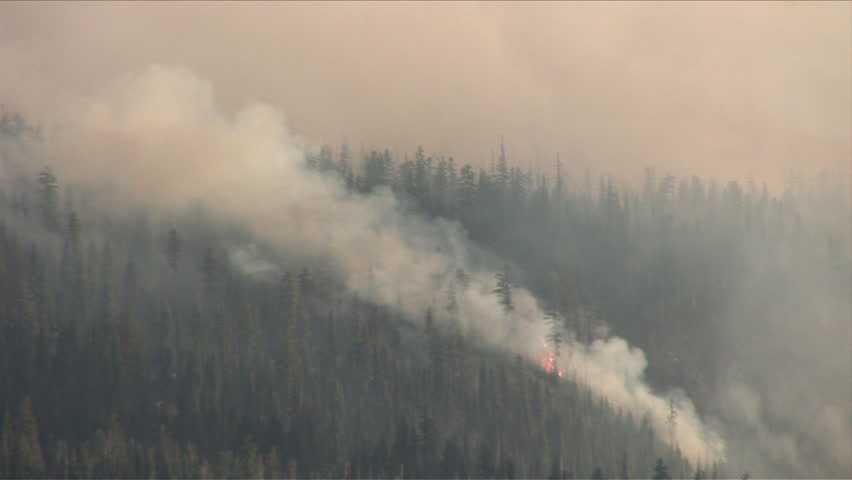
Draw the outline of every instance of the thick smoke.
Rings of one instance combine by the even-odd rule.
[[[803,192],[800,208],[808,223],[809,234],[781,246],[770,241],[742,241],[742,275],[732,296],[723,303],[724,312],[720,319],[719,363],[722,373],[712,388],[714,414],[726,425],[725,434],[734,462],[762,472],[781,472],[785,475],[818,475],[848,477],[852,466],[852,362],[851,321],[852,317],[850,236],[849,184],[844,180],[834,185],[824,180],[810,193]]]
[[[336,259],[363,295],[374,278],[373,299],[409,306],[415,317],[440,299],[445,265],[465,264],[465,239],[453,225],[424,223],[401,217],[392,198],[380,194],[355,203],[337,186],[303,171],[296,162],[306,147],[284,132],[277,114],[261,107],[234,111],[255,98],[285,110],[288,124],[313,142],[393,146],[398,154],[421,145],[477,166],[488,165],[491,148],[504,134],[512,161],[546,171],[559,151],[569,173],[589,167],[636,179],[648,165],[677,174],[765,180],[779,195],[791,169],[805,175],[823,168],[848,174],[852,132],[852,22],[851,2],[686,2],[404,3],[72,3],[0,2],[0,103],[41,123],[63,118],[64,133],[47,135],[63,180],[106,182],[136,203],[156,204],[167,217],[197,200],[258,229],[258,235],[280,247],[327,256],[325,246],[350,247],[357,253]],[[847,477],[852,456],[848,262],[840,281],[819,261],[808,271],[789,257],[810,255],[825,236],[821,233],[791,251],[770,250],[762,243],[744,248],[742,298],[721,298],[713,329],[721,338],[715,370],[724,372],[703,402],[724,425],[729,460],[754,472],[826,472]],[[214,83],[223,114],[214,108],[208,87],[191,80],[160,82],[133,77],[107,95],[101,93],[104,80],[151,63],[181,64]],[[805,220],[836,227],[845,259],[848,255],[849,201],[836,199],[802,215]],[[411,248],[418,253],[417,264],[390,269],[373,261],[375,237],[401,231],[404,250],[383,252],[411,263]],[[595,347],[641,374],[642,355],[621,344],[601,342],[590,350],[575,344],[572,353],[594,355]],[[231,260],[252,274],[267,274],[273,267],[249,246],[231,251]],[[521,352],[534,355],[542,327],[532,319]],[[477,282],[491,311],[490,272],[480,272]],[[571,375],[582,359],[564,355],[564,369]],[[437,273],[436,280],[405,273],[422,269]],[[331,201],[348,205],[341,211],[323,208]],[[773,295],[759,299],[754,290],[768,289]],[[401,274],[406,282],[381,288]],[[681,414],[678,434],[689,422]],[[541,315],[533,303],[530,318]],[[97,100],[67,101],[80,96]]]
[[[364,197],[351,195],[336,181],[304,167],[305,145],[289,131],[282,115],[268,106],[255,104],[228,117],[217,108],[211,86],[186,70],[154,66],[138,75],[128,76],[100,97],[80,101],[72,110],[78,113],[49,138],[47,148],[59,177],[72,184],[107,185],[129,202],[173,215],[199,203],[227,221],[238,222],[251,230],[259,241],[306,256],[326,259],[338,269],[349,289],[372,301],[401,309],[409,318],[420,319],[430,308],[439,321],[447,322],[452,314],[444,306],[448,288],[457,287],[457,319],[463,330],[494,347],[520,354],[536,362],[543,352],[547,329],[543,312],[535,298],[524,288],[514,289],[515,310],[507,315],[494,294],[494,271],[474,266],[468,259],[468,242],[457,224],[444,221],[427,222],[404,213],[388,190]],[[668,398],[653,393],[643,379],[646,357],[621,338],[613,337],[587,345],[569,339],[560,358],[561,368],[592,391],[639,419],[647,415],[658,432],[667,431]],[[688,398],[677,392],[670,393],[678,399],[679,416],[674,441],[691,460],[724,459],[724,443],[702,423]],[[264,272],[271,268],[250,247],[233,254],[237,262]],[[456,283],[458,268],[466,269],[469,279],[466,289]]]
[[[638,178],[649,164],[679,175],[725,178],[752,176],[780,188],[789,169],[820,168],[846,172],[850,147],[850,83],[852,79],[849,2],[657,2],[410,2],[391,4],[380,2],[47,2],[0,2],[0,103],[43,121],[55,114],[58,96],[94,94],[103,80],[153,63],[183,65],[214,83],[226,112],[257,98],[286,111],[291,125],[308,138],[336,144],[345,135],[354,146],[375,144],[412,152],[418,144],[481,166],[488,165],[491,150],[504,135],[511,158],[545,171],[553,168],[556,152],[561,152],[567,168],[582,173],[584,168]]]

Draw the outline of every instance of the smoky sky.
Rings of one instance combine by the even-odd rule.
[[[363,196],[352,196],[340,180],[306,168],[301,137],[292,135],[280,111],[261,103],[247,104],[229,116],[220,109],[213,85],[186,69],[154,66],[123,77],[90,101],[77,103],[75,121],[42,142],[26,142],[30,156],[0,153],[0,166],[9,172],[8,178],[35,177],[37,165],[50,164],[68,188],[87,191],[87,198],[105,212],[142,207],[164,220],[202,206],[218,218],[242,226],[263,244],[298,257],[328,260],[349,290],[370,301],[396,309],[410,319],[423,319],[426,311],[439,325],[457,324],[461,331],[491,348],[518,354],[535,363],[548,349],[544,309],[530,291],[518,286],[512,292],[513,311],[507,312],[494,294],[494,269],[471,259],[476,248],[459,224],[441,219],[427,220],[402,208],[388,188]],[[672,440],[690,460],[725,459],[725,441],[714,426],[705,424],[685,392],[678,388],[656,393],[645,380],[646,354],[619,337],[610,336],[587,345],[568,335],[558,365],[599,396],[638,419],[646,415],[658,431],[665,430],[668,398],[678,399],[679,427]],[[252,244],[235,247],[232,258],[245,273],[271,263],[262,258],[251,258]],[[467,272],[464,286],[458,286],[458,269]],[[441,306],[452,291],[454,309]]]
[[[512,160],[524,167],[552,168],[557,151],[569,166],[635,178],[649,165],[678,174],[746,178],[780,186],[788,172],[849,171],[852,63],[852,4],[847,2],[595,3],[224,3],[4,3],[0,7],[0,102],[47,125],[68,114],[69,99],[93,95],[113,78],[155,63],[184,67],[211,81],[226,110],[257,100],[283,111],[291,128],[310,142],[340,143],[344,138],[355,148],[388,147],[400,154],[422,144],[429,151],[485,167],[502,136]]]
[[[348,141],[353,148],[388,147],[400,154],[422,145],[431,153],[453,155],[460,161],[485,166],[503,137],[512,163],[549,170],[558,151],[569,168],[595,170],[635,179],[650,165],[680,175],[751,178],[779,187],[791,169],[807,174],[823,169],[848,174],[852,124],[852,2],[807,2],[637,3],[617,2],[533,3],[1,3],[0,8],[0,103],[55,131],[48,149],[61,180],[114,183],[127,198],[166,209],[202,199],[226,218],[240,218],[271,244],[337,259],[354,290],[375,276],[376,291],[364,294],[382,304],[393,304],[398,292],[380,287],[406,285],[412,315],[419,315],[443,289],[456,263],[465,264],[468,241],[450,227],[403,218],[389,194],[354,203],[338,187],[302,171],[303,146]],[[756,457],[797,452],[792,438],[812,438],[838,466],[848,464],[848,383],[833,380],[848,372],[837,332],[848,318],[848,298],[820,281],[824,271],[816,270],[776,308],[778,315],[751,320],[758,308],[744,301],[731,307],[730,343],[772,330],[773,340],[762,346],[734,347],[719,355],[753,355],[784,367],[766,376],[766,364],[744,360],[743,378],[719,380],[727,451],[749,450]],[[664,421],[665,401],[645,387],[625,390],[625,377],[640,385],[646,357],[622,341],[574,346],[572,352],[599,365],[595,391],[622,405],[657,411],[658,424]],[[817,416],[799,414],[783,428],[764,422],[765,413],[808,412],[814,397],[789,393],[785,375],[804,379],[815,371],[830,372],[816,385],[825,409]],[[782,362],[783,346],[799,340],[798,322],[788,305],[804,305],[805,298],[828,324],[806,349]],[[492,270],[485,270],[465,301],[471,318],[495,316],[500,312],[491,292]],[[537,325],[517,352],[535,356],[544,331]],[[416,243],[423,238],[458,246],[458,254],[432,255],[434,245]],[[765,283],[756,254],[749,254],[749,281]],[[531,295],[519,293],[529,318],[543,316]],[[285,230],[273,221],[285,210],[299,226]],[[685,438],[705,436],[702,422],[695,415]],[[706,447],[696,440],[692,451],[707,459]],[[731,433],[736,422],[749,431]],[[689,409],[680,419],[689,426]],[[753,386],[763,376],[768,386]],[[767,253],[767,265],[779,261]]]

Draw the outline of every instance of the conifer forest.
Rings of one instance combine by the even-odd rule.
[[[0,155],[0,478],[96,478],[599,479],[848,478],[852,473],[852,272],[849,137],[833,139],[847,150],[810,150],[784,166],[767,161],[738,171],[731,162],[710,175],[713,160],[688,163],[724,131],[706,122],[698,133],[668,126],[679,155],[643,155],[648,143],[668,141],[636,126],[647,141],[623,134],[625,155],[618,144],[628,122],[614,122],[602,136],[570,137],[575,148],[538,148],[542,138],[492,127],[478,102],[491,92],[457,94],[452,71],[419,70],[418,89],[432,89],[460,102],[436,121],[428,102],[397,115],[405,81],[403,52],[421,51],[351,35],[355,46],[305,30],[274,34],[260,14],[241,24],[241,4],[31,6],[0,4],[0,59],[13,73],[0,79]],[[71,21],[51,19],[55,9],[90,11],[105,39],[157,33],[142,12],[172,11],[157,21],[167,36],[186,14],[221,10],[222,16],[203,16],[188,38],[302,38],[340,84],[359,82],[344,52],[367,43],[364,75],[387,87],[387,96],[348,97],[342,86],[312,114],[264,92],[255,97],[228,96],[249,83],[190,64],[212,48],[176,44],[162,63],[128,43],[127,75],[74,97],[40,97],[85,81],[67,72],[92,72],[120,61],[107,46],[80,39],[66,48],[84,64],[73,67],[57,63],[39,79],[35,59],[51,58],[30,33],[44,29],[25,18],[71,27]],[[371,9],[359,29],[394,29],[378,20],[422,8],[424,22],[439,18],[432,48],[452,59],[456,23],[423,4],[333,4],[264,6],[306,19],[316,11]],[[524,15],[544,9],[590,10],[603,7],[570,3],[561,5],[442,5],[485,31],[486,9],[505,9],[506,42],[527,46]],[[228,58],[234,69],[278,73],[274,58],[299,56],[293,42],[271,55],[258,44],[257,52]],[[792,134],[752,135],[726,154],[770,154],[783,137],[788,151],[807,141]],[[577,132],[617,113],[575,97]],[[822,22],[818,7],[733,3],[713,9],[812,8],[802,20],[770,17],[787,26]],[[760,105],[792,105],[799,84],[779,80]],[[809,90],[811,105],[782,115],[823,119],[819,94]],[[851,100],[825,76],[819,90],[838,105]],[[535,99],[508,89],[498,95],[533,108]],[[320,136],[311,130],[324,114],[338,123]],[[612,51],[594,46],[595,55],[570,57],[572,62],[593,62]],[[636,2],[617,7],[678,10],[674,5]],[[369,55],[388,56],[392,70],[379,68]],[[621,82],[608,74],[600,77],[601,90]],[[139,17],[116,15],[102,12],[138,8]],[[828,35],[811,40],[817,49],[838,39]],[[721,39],[720,59],[737,50]],[[529,57],[549,65],[542,46]],[[578,87],[604,70],[576,76]],[[478,128],[489,129],[489,143],[479,144]],[[447,121],[458,133],[435,133]],[[440,69],[453,61],[422,59]],[[473,75],[460,59],[458,76]],[[852,17],[848,3],[832,7]],[[749,35],[731,45],[753,45]],[[591,43],[566,48],[584,53]],[[700,22],[730,22],[711,15]],[[675,45],[663,57],[679,58]],[[294,85],[309,76],[294,72]]]

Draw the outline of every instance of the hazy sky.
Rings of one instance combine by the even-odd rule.
[[[227,218],[238,218],[271,243],[333,259],[347,270],[349,286],[365,285],[364,272],[386,272],[385,285],[407,287],[406,298],[423,297],[409,307],[424,310],[439,288],[428,280],[457,260],[417,242],[456,237],[401,217],[391,197],[371,197],[359,203],[340,202],[341,192],[290,164],[282,176],[269,159],[293,158],[301,143],[289,138],[285,155],[277,141],[287,133],[276,112],[283,112],[292,131],[311,143],[350,141],[356,151],[361,144],[411,152],[420,143],[430,152],[455,155],[460,161],[485,165],[503,136],[513,162],[551,169],[557,150],[569,166],[636,178],[650,164],[678,175],[754,178],[778,186],[791,168],[807,174],[826,168],[849,176],[852,120],[852,2],[700,2],[450,3],[0,3],[0,102],[46,126],[68,132],[56,169],[61,179],[113,181],[125,196],[171,208],[201,197]],[[832,324],[809,337],[810,349],[780,362],[787,344],[802,348],[798,310],[787,308],[770,318],[741,322],[751,311],[731,308],[730,325],[719,326],[734,339],[755,338],[769,330],[774,335],[764,348],[731,346],[729,354],[742,354],[744,372],[769,384],[763,391],[747,382],[722,383],[722,408],[746,406],[744,415],[732,419],[759,432],[728,440],[733,452],[760,442],[754,457],[778,448],[767,437],[812,439],[820,446],[841,465],[846,463],[847,388],[834,373],[845,368],[834,342],[843,343]],[[665,403],[642,388],[639,401],[622,392],[624,376],[643,372],[645,359],[616,344],[614,369],[597,376],[593,388],[608,397],[656,410],[664,419]],[[830,321],[847,321],[846,303],[816,279],[830,278],[815,270],[783,305],[806,305]],[[481,294],[469,298],[471,318],[493,318],[499,309],[484,279]],[[789,393],[789,379],[810,375],[823,373],[819,390]],[[764,374],[764,363],[749,363],[748,357],[774,360],[778,375]],[[761,411],[777,412],[785,425],[762,423]],[[812,391],[819,391],[824,413],[811,415]],[[688,436],[701,439],[702,426],[696,417]],[[382,219],[393,225],[375,235],[372,227]],[[268,104],[274,108],[242,108],[253,102]],[[288,224],[273,221],[287,210]],[[544,317],[531,305],[529,317]],[[530,345],[541,345],[533,330]],[[690,424],[684,412],[678,422]]]
[[[294,131],[313,141],[339,142],[345,135],[356,149],[362,144],[411,151],[420,142],[431,152],[451,154],[464,161],[486,164],[502,134],[514,161],[550,168],[557,150],[573,165],[621,175],[636,175],[649,164],[681,174],[752,177],[778,183],[790,167],[806,171],[823,167],[848,173],[852,124],[852,2],[596,3],[257,3],[0,3],[0,13],[0,104],[26,112],[46,125],[67,117],[67,99],[95,94],[119,76],[137,72],[153,63],[182,66],[211,81],[221,103],[233,109],[249,101],[264,101],[284,111]]]

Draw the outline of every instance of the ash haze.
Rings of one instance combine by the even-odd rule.
[[[32,399],[39,420],[83,444],[79,452],[100,451],[102,438],[121,438],[122,427],[167,453],[172,441],[190,441],[184,470],[133,470],[134,476],[379,476],[494,477],[562,475],[647,478],[659,457],[681,476],[727,468],[719,476],[847,477],[852,470],[852,406],[849,164],[852,148],[852,2],[666,3],[28,3],[0,2],[0,104],[45,128],[35,141],[0,122],[0,246],[33,244],[26,264],[0,256],[0,285],[21,290],[21,306],[7,311],[47,325],[64,310],[91,313],[64,293],[81,239],[90,243],[79,278],[110,278],[106,259],[127,260],[123,291],[139,277],[153,307],[124,302],[116,323],[137,321],[158,367],[139,379],[158,378],[155,414],[130,401],[146,421],[100,418],[85,408],[71,417],[97,425],[84,435],[51,417],[48,400]],[[430,451],[428,414],[432,373],[415,353],[426,342],[426,364],[438,371],[436,328],[449,339],[458,328],[482,358],[480,373],[453,385],[466,408],[437,419],[441,434]],[[407,155],[432,169],[447,156],[483,169],[476,184],[477,203],[452,200],[457,185],[408,190]],[[314,431],[294,420],[312,400],[341,409],[317,414],[335,444],[327,470],[305,460]],[[483,427],[459,413],[483,408],[508,415],[505,421],[548,447],[541,460],[512,443],[492,420]],[[309,356],[343,343],[318,325],[347,331],[357,353],[361,343],[380,346],[336,371]],[[369,388],[378,388],[383,408],[415,419],[416,459],[405,458],[406,430],[369,411]],[[0,473],[40,441],[17,417],[2,416],[25,447],[0,451]],[[388,147],[397,172],[369,187],[368,151]],[[58,471],[85,477],[116,475],[47,461],[10,476],[36,476]],[[308,296],[265,318],[270,298],[291,287]],[[225,419],[215,433],[193,430],[183,411]],[[267,433],[236,434],[283,418],[291,441]],[[514,184],[492,168],[504,137]],[[43,448],[69,458],[63,437],[49,429]],[[46,164],[58,177],[62,203],[43,189]],[[397,338],[402,324],[433,335],[425,342]],[[108,305],[112,298],[100,284],[81,289]],[[473,458],[473,448],[489,467],[452,464],[455,457]],[[215,268],[234,268],[223,287],[212,287]],[[557,151],[568,178],[566,189],[553,173]],[[47,218],[49,195],[67,223]],[[343,138],[352,150],[353,171],[344,166]],[[366,456],[386,471],[358,471]],[[309,265],[325,290],[310,290]],[[0,357],[0,371],[15,365],[13,354]],[[16,403],[0,399],[3,410],[27,412]],[[230,419],[242,410],[258,414],[257,420]],[[324,169],[315,164],[336,155],[341,163]],[[260,318],[271,319],[260,335],[251,330]],[[215,439],[195,447],[190,433]],[[513,271],[510,300],[501,283]],[[354,420],[362,408],[376,426]],[[277,455],[272,437],[292,449]],[[170,407],[168,395],[193,399]],[[322,369],[329,385],[310,383]],[[191,330],[199,318],[210,321],[207,329]],[[400,457],[374,461],[376,450]],[[298,289],[290,276],[304,266]],[[178,433],[144,429],[146,422]],[[177,317],[187,325],[159,327]],[[11,277],[26,267],[40,273]],[[203,337],[221,327],[223,338]],[[414,153],[421,144],[433,158]]]
[[[55,166],[58,175],[76,185],[122,192],[120,197],[109,196],[112,208],[143,206],[168,215],[189,210],[195,204],[205,205],[220,218],[246,226],[260,241],[299,255],[327,259],[338,269],[348,288],[381,305],[395,307],[399,298],[408,300],[399,307],[412,319],[435,305],[435,298],[448,290],[459,267],[470,272],[469,286],[458,295],[458,319],[463,330],[498,349],[512,351],[535,363],[546,342],[545,314],[535,299],[522,287],[514,291],[515,312],[502,325],[494,321],[504,316],[497,298],[492,294],[494,271],[480,270],[468,260],[470,247],[456,224],[439,221],[427,223],[415,216],[408,217],[387,190],[360,200],[348,194],[340,183],[305,169],[301,141],[290,134],[281,114],[263,104],[250,105],[230,117],[219,112],[211,85],[184,70],[156,66],[127,77],[106,89],[102,95],[75,107],[76,119],[46,145],[40,156]],[[655,395],[644,382],[645,355],[616,336],[587,345],[567,340],[564,367],[595,393],[640,419],[647,413],[655,429],[666,430],[667,397]],[[668,394],[679,399],[681,423],[675,442],[692,461],[724,461],[726,447],[717,432],[705,427],[689,399],[677,390]],[[443,311],[434,312],[439,322],[449,321]],[[248,270],[257,271],[257,265],[240,262]],[[586,367],[586,377],[576,370],[579,365]],[[245,251],[236,251],[235,258],[245,257]]]
[[[285,112],[294,130],[315,142],[339,143],[345,137],[353,145],[392,147],[399,152],[412,151],[418,145],[486,167],[502,135],[512,159],[542,169],[551,169],[557,151],[571,159],[567,167],[637,176],[650,164],[678,175],[758,178],[780,188],[789,172],[847,171],[850,154],[851,10],[849,2],[599,3],[409,3],[394,5],[367,3],[106,3],[4,2],[0,8],[0,96],[9,108],[31,114],[48,124],[64,97],[94,93],[103,80],[154,63],[183,66],[212,82],[227,109],[233,110],[249,101],[261,101]]]

